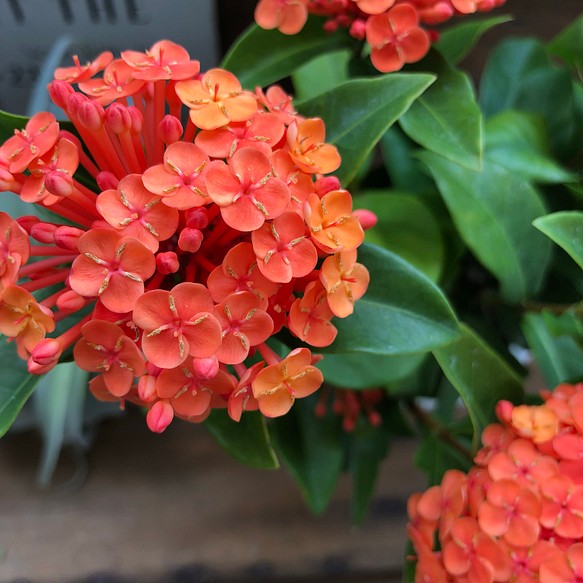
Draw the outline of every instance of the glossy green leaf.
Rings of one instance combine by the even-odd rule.
[[[458,341],[434,351],[434,355],[449,382],[456,388],[468,411],[474,430],[474,448],[478,443],[482,431],[486,425],[495,419],[494,412],[495,405],[501,398],[516,402],[521,400],[523,393],[521,379],[509,365],[481,338],[467,326],[462,325],[462,336]]]
[[[380,386],[401,380],[413,372],[423,359],[425,354],[417,354],[393,356],[365,353],[333,354],[328,354],[316,365],[322,372],[327,383],[340,387],[350,389],[363,389]]]
[[[6,344],[3,338],[0,348],[0,437],[5,434],[32,393],[41,376],[28,374],[26,362],[21,360],[17,355],[14,343]]]
[[[463,471],[467,471],[471,465],[470,459],[465,456],[451,445],[438,438],[434,434],[429,434],[422,441],[415,455],[415,464],[427,475],[428,485],[435,485],[440,483],[444,473],[448,470],[453,469],[457,469]]]
[[[477,103],[471,81],[467,75],[454,69],[434,50],[422,63],[412,66],[414,70],[430,70],[437,74],[437,81],[415,101],[404,115],[400,118],[399,122],[404,131],[409,137],[422,146],[464,166],[477,170],[481,167],[483,144],[483,118]]]
[[[566,251],[579,265],[583,270],[583,212],[577,211],[565,211],[550,214],[539,218],[533,221],[533,225]]]
[[[355,208],[369,209],[378,216],[378,224],[366,232],[365,240],[397,254],[421,271],[434,282],[438,281],[443,267],[445,249],[439,223],[422,198],[417,196],[381,189],[361,192],[353,199]]]
[[[435,179],[460,235],[475,255],[500,281],[502,294],[509,302],[517,302],[536,293],[543,281],[550,259],[551,246],[547,240],[538,234],[531,224],[534,219],[545,214],[546,210],[540,196],[530,183],[499,165],[485,159],[482,172],[474,172],[433,153],[423,152],[419,157],[426,163]]]
[[[509,170],[536,182],[552,182],[559,183],[576,180],[576,176],[563,168],[552,158],[548,146],[548,137],[546,127],[541,117],[536,115],[512,110],[499,113],[488,120],[486,124],[486,155],[488,159],[503,166]]]
[[[0,110],[0,143],[2,143],[13,135],[15,129],[23,129],[29,120],[27,117],[13,114]]]
[[[348,65],[351,55],[351,51],[342,48],[341,50],[329,52],[316,57],[309,62],[296,69],[292,76],[295,98],[299,100],[304,100],[315,96],[325,91],[333,89],[348,79]]]
[[[371,498],[381,462],[387,454],[389,442],[389,434],[383,426],[375,427],[363,419],[361,423],[348,437],[348,468],[352,478],[352,518],[354,522],[360,523],[364,520]]]
[[[383,136],[380,143],[383,160],[393,188],[410,193],[426,194],[435,192],[435,185],[420,162],[413,154],[419,148],[401,129],[398,124],[392,126]]]
[[[316,417],[314,412],[317,396],[296,401],[291,411],[284,416],[276,419],[270,424],[270,432],[273,437],[279,457],[298,484],[307,503],[314,512],[322,512],[328,504],[334,492],[338,478],[341,472],[344,455],[342,444],[341,418],[330,413],[324,417]]]
[[[511,39],[501,43],[492,53],[486,64],[480,84],[480,103],[486,117],[504,110],[514,109],[541,114],[548,128],[552,151],[561,156],[570,154],[576,132],[573,122],[574,94],[570,71],[565,68],[559,68],[552,65],[543,44],[533,39]]]
[[[334,89],[321,94],[298,105],[298,111],[305,117],[319,117],[325,120],[326,128],[326,142],[334,144],[338,149],[342,157],[342,164],[335,173],[344,185],[348,185],[355,177],[369,154],[389,127],[400,117],[434,80],[434,75],[396,73],[377,77],[347,81]]]
[[[449,27],[441,33],[438,42],[434,45],[439,51],[450,63],[455,65],[465,57],[472,49],[481,37],[485,33],[492,28],[505,23],[511,21],[512,17],[505,15],[484,19],[474,20]]]
[[[583,15],[581,15],[565,29],[554,39],[547,45],[549,52],[558,57],[573,67],[579,69],[583,68]]]
[[[574,339],[567,335],[556,335],[551,332],[542,314],[530,313],[524,316],[522,323],[522,329],[530,348],[534,353],[536,360],[549,389],[551,389],[561,383],[576,380],[583,376],[583,352]]]
[[[280,466],[271,444],[264,417],[257,412],[244,412],[239,423],[232,420],[224,409],[215,409],[205,421],[205,425],[221,446],[237,460],[242,463],[250,466],[267,469],[274,469]]]
[[[318,18],[309,18],[302,31],[294,35],[285,35],[276,30],[265,30],[255,25],[250,26],[230,49],[222,61],[221,66],[236,75],[244,88],[252,90],[257,86],[263,87],[289,76],[294,70],[312,58],[330,50],[345,47],[349,41],[343,31],[333,34],[324,34],[322,28],[322,20]]]
[[[334,323],[338,329],[338,335],[334,343],[323,351],[339,353],[364,352],[389,355],[419,353],[455,340],[459,333],[457,320],[445,296],[437,286],[407,262],[391,252],[372,245],[365,244],[359,248],[358,260],[369,269],[371,280],[367,293],[355,303],[355,311],[349,318],[336,319]]]

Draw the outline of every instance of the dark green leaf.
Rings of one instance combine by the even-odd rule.
[[[353,487],[352,496],[352,520],[357,523],[362,522],[365,517],[373,491],[379,469],[380,462],[385,458],[388,449],[389,439],[387,431],[381,426],[375,427],[364,421],[348,436],[349,443],[348,448],[348,465],[352,480]]]
[[[343,184],[347,185],[354,179],[370,152],[390,126],[400,117],[434,80],[434,76],[426,74],[410,74],[396,73],[373,78],[359,79],[345,82],[334,89],[321,94],[298,105],[298,109],[301,114],[308,117],[320,117],[325,121],[327,135],[326,142],[336,145],[342,157],[342,163],[336,174]]]
[[[474,430],[474,446],[477,446],[482,431],[487,424],[494,420],[494,408],[498,400],[505,399],[515,402],[519,401],[523,394],[521,380],[511,367],[469,327],[462,325],[463,335],[458,341],[434,351],[434,355],[448,380],[458,391],[469,413]]]
[[[32,393],[36,384],[41,377],[37,375],[28,374],[26,362],[22,360],[17,356],[14,343],[10,344],[3,344],[0,348],[0,437],[5,434]]]
[[[406,377],[414,371],[424,358],[424,354],[418,354],[395,356],[391,356],[358,352],[360,353],[336,354],[328,354],[316,365],[323,372],[325,381],[339,387],[351,389],[363,389],[385,385],[388,383],[395,382]]]
[[[415,456],[415,464],[426,473],[429,485],[435,485],[440,483],[444,473],[450,469],[458,469],[462,471],[467,471],[471,465],[471,461],[459,451],[442,440],[437,438],[433,435],[429,433],[423,440],[419,447]]]
[[[372,245],[365,244],[359,248],[358,260],[370,270],[371,282],[365,296],[356,302],[354,314],[347,318],[334,320],[339,332],[336,341],[325,351],[339,353],[362,352],[391,355],[423,352],[455,340],[459,333],[457,320],[443,293],[425,276],[404,260],[392,253]]]
[[[241,463],[255,467],[267,469],[274,469],[279,467],[278,461],[270,442],[269,435],[265,423],[265,418],[257,412],[244,412],[239,423],[232,420],[224,409],[214,409],[205,422],[206,427],[222,447]]]
[[[295,69],[312,58],[332,49],[345,47],[350,40],[342,31],[334,34],[325,34],[322,29],[322,20],[318,18],[310,18],[300,33],[293,35],[285,35],[276,30],[265,30],[255,25],[251,25],[231,48],[222,61],[221,66],[236,75],[243,87],[252,90],[257,86],[263,87],[289,76]]]
[[[534,355],[549,389],[553,388],[563,382],[578,380],[583,374],[583,352],[572,337],[567,335],[556,336],[550,331],[548,326],[541,314],[530,313],[525,315],[522,324],[522,330]]]
[[[560,157],[569,154],[576,132],[573,122],[574,97],[572,80],[569,70],[553,66],[543,44],[533,39],[510,39],[500,44],[491,55],[485,67],[480,86],[480,103],[486,117],[504,110],[516,109],[539,114],[543,117],[548,127],[552,150]]]
[[[545,124],[540,116],[517,111],[510,110],[499,113],[488,120],[486,124],[486,155],[488,159],[530,180],[542,182],[554,182],[559,183],[576,180],[576,176],[562,168],[559,164],[552,159],[548,146],[549,141]]]
[[[550,53],[558,57],[573,67],[579,69],[583,69],[583,15],[581,15],[548,44],[548,49]]]
[[[23,116],[11,114],[7,112],[0,110],[0,144],[7,140],[9,138],[14,135],[14,129],[23,129],[29,120],[29,118]]]
[[[381,150],[385,167],[390,178],[392,187],[406,192],[423,194],[435,192],[435,185],[424,169],[422,164],[413,154],[418,147],[401,129],[398,124],[392,126],[381,138]]]
[[[348,79],[348,64],[351,54],[350,50],[343,49],[327,53],[316,57],[309,62],[295,70],[292,76],[296,99],[303,100],[313,97],[325,91],[333,89]]]
[[[494,27],[512,20],[511,16],[503,15],[485,19],[475,20],[452,26],[441,32],[439,41],[434,45],[444,57],[452,64],[457,64],[468,54],[478,41],[483,34]]]
[[[481,166],[483,143],[483,121],[481,112],[477,104],[473,88],[468,76],[450,66],[437,52],[433,51],[422,63],[414,66],[414,70],[425,71],[429,70],[437,74],[437,81],[416,100],[398,122],[408,136],[428,150],[436,152],[451,160],[469,168],[478,170]]]
[[[270,426],[270,432],[273,437],[278,455],[298,484],[308,504],[313,511],[318,513],[324,510],[332,497],[339,476],[341,472],[344,455],[342,444],[341,418],[329,413],[324,417],[316,417],[314,411],[317,397],[298,400],[288,415],[275,419]]]
[[[482,172],[474,172],[433,153],[423,152],[419,156],[428,166],[435,179],[460,235],[475,255],[500,281],[502,293],[508,301],[517,302],[537,292],[543,281],[550,259],[551,246],[545,238],[538,235],[532,224],[533,219],[545,214],[546,210],[540,196],[530,183],[498,165],[485,159]]]
[[[575,211],[564,211],[550,214],[539,218],[533,221],[533,225],[541,231],[566,251],[578,264],[583,270],[583,212]]]
[[[366,232],[366,242],[375,244],[397,254],[421,271],[434,282],[439,279],[444,261],[444,246],[438,221],[428,208],[423,199],[417,196],[386,190],[360,192],[354,199],[354,207],[372,210],[378,217],[378,224]]]

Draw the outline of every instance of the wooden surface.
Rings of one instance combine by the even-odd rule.
[[[405,503],[409,493],[424,486],[423,477],[413,467],[414,442],[404,441],[394,444],[391,456],[384,464],[369,518],[362,527],[351,526],[349,515],[349,483],[343,479],[328,512],[316,517],[306,508],[296,487],[284,470],[266,471],[242,467],[221,450],[201,427],[176,422],[164,436],[150,434],[138,414],[125,419],[111,420],[102,425],[88,459],[88,477],[77,491],[61,487],[42,492],[33,485],[40,443],[33,434],[8,435],[0,444],[0,582],[33,582],[126,583],[130,581],[182,583],[233,581],[276,581],[386,583],[399,580],[405,533]],[[70,456],[64,455],[56,482],[66,482],[73,470]]]

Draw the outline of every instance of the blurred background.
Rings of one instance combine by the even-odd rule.
[[[140,411],[101,411],[90,433],[84,428],[85,449],[65,442],[49,486],[38,487],[38,470],[46,445],[30,420],[34,414],[29,409],[15,429],[0,441],[0,583],[154,583],[243,582],[247,581],[365,583],[399,581],[405,541],[405,507],[408,494],[425,487],[423,476],[412,466],[416,439],[409,437],[392,444],[391,452],[384,464],[367,520],[357,527],[350,523],[350,484],[342,480],[330,507],[321,516],[313,516],[304,504],[299,490],[285,471],[263,471],[242,467],[219,448],[203,427],[176,422],[162,435],[150,434]],[[3,57],[0,66],[0,109],[28,115],[49,105],[44,88],[50,77],[45,73],[75,52],[86,61],[104,50],[145,49],[163,37],[184,45],[205,70],[216,65],[238,34],[251,23],[255,0],[62,0],[0,0],[0,35]],[[548,41],[581,11],[581,0],[509,0],[497,14],[512,14],[514,20],[487,33],[463,65],[477,79],[489,51],[502,37],[532,35]],[[45,404],[36,402],[36,415],[42,417]]]

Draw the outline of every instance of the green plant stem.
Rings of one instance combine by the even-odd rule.
[[[471,451],[456,440],[450,430],[445,426],[437,421],[434,417],[417,405],[414,400],[409,399],[404,402],[408,409],[418,422],[439,439],[471,461],[473,461],[473,455]]]

